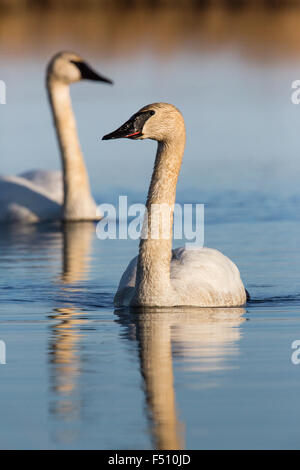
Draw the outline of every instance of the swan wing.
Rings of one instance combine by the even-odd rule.
[[[61,205],[44,190],[27,179],[17,176],[0,177],[0,222],[5,223],[15,222],[28,223],[50,220],[55,220],[61,217]]]
[[[137,262],[138,258],[136,255],[130,262],[123,274],[119,283],[118,289],[116,294],[114,298],[114,303],[116,307],[129,306],[132,297],[134,292],[136,280]]]
[[[243,305],[246,301],[246,293],[237,266],[227,257],[217,250],[209,248],[193,249],[178,248],[172,252],[171,271],[171,281],[173,286],[182,300],[182,305],[213,306],[232,306]]]
[[[63,204],[63,177],[61,171],[51,171],[37,170],[33,170],[22,173],[18,177],[24,178],[32,183],[36,186],[45,191],[50,195],[52,199],[56,200],[58,203]]]
[[[227,257],[217,250],[209,248],[204,248],[195,250],[179,248],[172,251],[171,270],[171,282],[177,294],[181,300],[179,304],[189,306],[209,306],[213,307],[218,306],[234,306],[246,304],[246,293],[237,266]],[[115,306],[128,306],[133,295],[136,281],[137,256],[131,260],[122,277],[115,298]]]

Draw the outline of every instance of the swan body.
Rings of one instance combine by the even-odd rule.
[[[104,140],[125,137],[133,139],[142,139],[149,138],[158,141],[158,149],[146,204],[146,213],[139,248],[139,255],[131,261],[122,277],[114,300],[116,307],[162,307],[183,306],[206,307],[231,307],[244,305],[246,301],[246,293],[237,266],[228,258],[218,251],[210,248],[190,249],[180,248],[172,251],[172,226],[177,182],[185,145],[185,127],[183,118],[179,110],[172,105],[165,103],[155,103],[142,108],[117,130],[103,137]],[[153,207],[166,208],[170,211],[167,225],[161,219],[154,217]]]
[[[51,192],[51,185],[43,187],[36,181],[28,179],[21,175],[19,176],[4,176],[0,177],[0,222],[5,223],[35,223],[43,221],[54,220],[61,218],[62,212],[62,192],[55,186],[56,191]],[[47,179],[49,184],[51,180],[51,176]]]
[[[51,170],[47,171],[43,170],[31,170],[33,171],[28,171],[21,174],[19,176],[31,182],[36,186],[49,193],[50,196],[62,205],[64,197],[63,190],[63,175],[61,171],[57,170]]]
[[[59,145],[62,163],[62,172],[37,170],[26,172],[18,176],[0,176],[0,223],[35,223],[61,219],[65,221],[89,221],[101,218],[90,190],[89,180],[77,134],[75,118],[73,114],[69,89],[70,84],[85,79],[94,80],[113,83],[93,70],[76,54],[63,51],[52,58],[47,68],[47,75],[46,80],[48,95]]]
[[[168,298],[166,298],[167,306],[186,306],[201,307],[227,305],[225,306],[243,305],[246,300],[244,287],[240,277],[239,271],[235,264],[227,257],[217,250],[205,247],[203,248],[192,250],[181,247],[172,251],[172,256],[170,266],[170,279],[172,288],[169,292]],[[121,278],[115,298],[115,307],[131,307],[135,292],[138,256],[132,259]],[[155,289],[152,295],[150,285],[148,294],[151,299],[155,293]]]

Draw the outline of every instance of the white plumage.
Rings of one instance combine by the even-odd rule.
[[[148,138],[158,141],[158,146],[155,163],[147,199],[144,226],[147,230],[140,241],[139,255],[131,261],[121,279],[114,301],[117,307],[179,307],[183,306],[200,307],[231,307],[244,305],[246,301],[246,292],[237,267],[231,260],[218,251],[210,248],[192,249],[179,248],[172,251],[172,219],[169,215],[174,211],[177,181],[183,156],[186,138],[184,120],[179,110],[172,105],[165,103],[155,103],[142,108],[117,130],[105,136],[104,140],[125,137],[143,139]],[[157,219],[155,207],[168,209],[160,213],[168,214],[168,219]],[[156,235],[152,236],[153,228]]]
[[[62,205],[64,197],[63,194],[63,175],[61,171],[57,170],[50,171],[38,170],[31,170],[33,171],[28,171],[21,174],[19,176],[24,178],[33,183],[34,185],[39,187],[51,195],[52,199],[54,199]]]
[[[44,221],[59,219],[61,216],[63,197],[62,180],[62,176],[61,172],[55,171],[51,172],[33,171],[17,176],[0,176],[0,222],[9,223],[34,223]]]
[[[243,305],[246,299],[245,289],[242,282],[238,268],[230,259],[217,250],[205,247],[201,249],[186,249],[182,247],[172,251],[172,257],[170,267],[170,278],[172,289],[172,298],[171,305],[178,306],[190,306],[207,307]],[[120,281],[115,299],[116,306],[120,307],[125,306],[129,306],[135,291],[138,255],[131,260]]]
[[[86,78],[88,79],[111,83],[109,79],[101,76],[94,71],[76,54],[68,52],[61,52],[52,58],[47,68],[46,82],[48,94],[61,155],[63,172],[57,171],[47,171],[39,170],[26,172],[18,176],[0,176],[0,223],[34,223],[62,219],[66,221],[86,221],[99,220],[100,216],[95,202],[91,194],[88,175],[78,139],[75,119],[72,108],[69,88],[70,84]]]

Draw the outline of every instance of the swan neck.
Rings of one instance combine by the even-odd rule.
[[[155,305],[168,304],[168,298],[172,298],[171,292],[170,267],[172,254],[173,216],[176,194],[176,187],[184,150],[185,142],[185,134],[184,129],[182,133],[177,134],[176,139],[174,139],[158,143],[157,153],[153,172],[148,194],[146,206],[146,212],[143,229],[144,234],[140,241],[137,271],[136,293],[137,303],[141,303],[144,305]]]
[[[88,175],[80,145],[78,138],[76,123],[72,107],[69,85],[50,78],[47,79],[47,86],[48,94],[53,116],[54,124],[59,144],[63,171],[64,194],[63,219],[81,219],[80,212],[80,208],[82,205],[82,201],[91,201],[91,195]]]

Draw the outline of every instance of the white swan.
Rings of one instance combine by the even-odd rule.
[[[63,172],[38,170],[24,173],[18,176],[0,176],[0,222],[5,223],[13,222],[32,223],[51,220],[62,219],[66,221],[73,221],[96,220],[100,217],[98,213],[96,204],[91,194],[88,176],[77,134],[75,119],[72,109],[69,88],[69,84],[85,79],[95,80],[110,83],[111,81],[97,73],[76,54],[68,52],[61,52],[52,58],[47,68],[47,77],[46,81],[49,100],[51,107],[61,155]]]
[[[131,306],[137,307],[142,306],[148,307],[189,306],[209,307],[218,306],[240,306],[246,303],[246,292],[240,277],[239,270],[233,262],[217,250],[206,248],[189,250],[181,248],[172,251],[172,225],[177,181],[185,146],[185,129],[184,120],[179,110],[172,105],[164,103],[155,103],[144,107],[119,128],[115,131],[103,137],[104,140],[125,137],[133,139],[143,139],[148,138],[159,141],[155,164],[146,205],[147,210],[143,228],[148,227],[148,237],[140,240],[139,255],[130,262],[121,279],[115,298],[116,307]],[[171,215],[166,228],[153,214],[153,207],[167,207]]]

